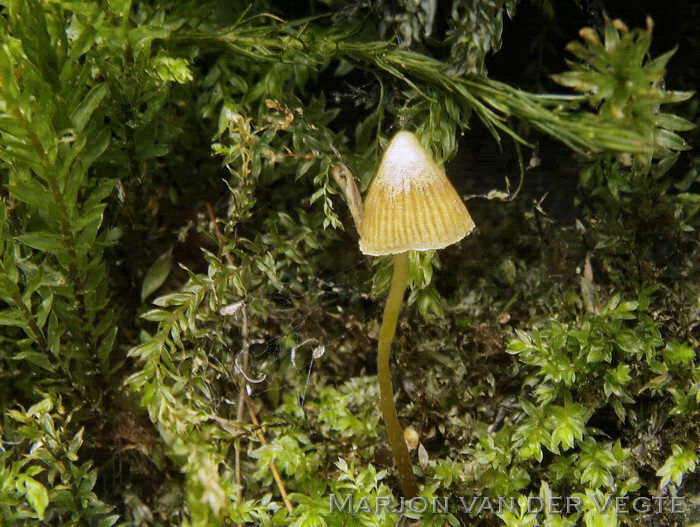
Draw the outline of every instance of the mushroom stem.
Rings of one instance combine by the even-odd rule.
[[[389,361],[391,353],[391,346],[395,333],[399,312],[407,282],[409,265],[408,251],[394,255],[394,265],[391,286],[384,311],[378,347],[378,360],[377,364],[380,393],[380,405],[382,416],[386,426],[390,445],[398,471],[399,480],[406,498],[412,498],[418,495],[418,487],[413,473],[412,466],[407,446],[404,439],[403,430],[399,422],[394,402]]]

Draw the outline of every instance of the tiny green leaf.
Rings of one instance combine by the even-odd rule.
[[[141,301],[142,303],[154,292],[162,285],[167,278],[170,272],[172,263],[172,257],[170,251],[168,251],[160,256],[152,265],[149,269],[144,279],[141,292]]]
[[[18,491],[24,492],[28,502],[36,512],[39,518],[43,520],[44,516],[44,512],[49,503],[49,499],[48,492],[45,486],[28,475],[23,474],[18,477]]]

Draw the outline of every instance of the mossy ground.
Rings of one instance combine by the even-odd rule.
[[[557,5],[549,1],[315,2],[309,7],[273,2],[109,2],[101,4],[21,0],[4,7],[0,32],[0,297],[5,301],[0,312],[0,525],[413,525],[691,525],[699,520],[700,368],[697,356],[700,317],[698,127],[697,70],[692,61],[700,14],[693,2],[616,6],[591,1]],[[411,452],[424,498],[450,498],[450,514],[330,513],[329,495],[354,496],[354,503],[401,496],[377,407],[376,344],[391,260],[362,256],[344,185],[333,177],[341,163],[364,193],[390,136],[398,129],[412,129],[447,172],[478,225],[472,236],[442,251],[411,254],[410,285],[393,349],[392,369],[400,422],[415,429],[420,445]],[[607,498],[683,498],[686,512],[601,511],[594,504]],[[582,504],[580,512],[528,514],[528,497],[575,496]],[[514,498],[515,510],[465,513],[458,499]]]

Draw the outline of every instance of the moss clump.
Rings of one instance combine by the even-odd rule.
[[[447,10],[440,2],[322,2],[308,8],[273,2],[75,2],[10,1],[0,17],[0,359],[0,525],[392,525],[420,520],[423,525],[654,525],[691,520],[698,483],[700,372],[697,359],[699,186],[697,167],[697,104],[689,90],[698,81],[683,45],[676,55],[652,48],[652,24],[638,30],[589,9],[534,3],[453,0]],[[442,251],[410,254],[409,297],[393,353],[400,422],[415,428],[420,445],[410,453],[424,499],[448,499],[448,509],[396,512],[376,505],[398,501],[400,494],[377,409],[375,358],[380,302],[390,282],[390,260],[363,258],[346,200],[357,210],[357,191],[366,191],[387,143],[397,128],[413,130],[447,172],[480,227],[469,239]],[[689,3],[677,27],[665,17],[654,31],[668,47],[696,38],[697,7]],[[561,496],[580,499],[578,512],[531,511],[527,500]],[[533,43],[536,60],[526,67],[507,30]],[[552,26],[569,40],[583,27],[563,73],[565,50]],[[616,497],[627,504],[627,514],[595,506]],[[514,504],[504,511],[482,505],[500,497]],[[363,508],[339,512],[330,495]],[[637,499],[655,504],[653,512],[630,508]],[[670,498],[684,499],[685,513],[673,513]]]

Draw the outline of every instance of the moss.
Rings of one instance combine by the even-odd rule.
[[[684,42],[696,42],[697,7],[660,11],[655,29],[605,18],[591,1],[585,11],[573,4],[472,1],[434,2],[333,2],[281,7],[277,2],[116,2],[80,4],[23,0],[9,4],[0,18],[0,390],[0,525],[396,525],[636,525],[681,524],[697,517],[700,372],[697,356],[699,203],[697,161],[697,101],[687,89],[698,84]],[[441,251],[410,254],[409,294],[391,356],[399,419],[416,430],[420,444],[410,453],[424,499],[449,499],[450,511],[396,512],[376,505],[398,502],[400,491],[377,407],[375,352],[381,311],[390,277],[390,260],[362,257],[347,199],[357,212],[357,189],[365,193],[389,138],[398,129],[414,130],[467,202],[478,229],[467,240]],[[580,510],[562,514],[528,510],[528,500],[559,496],[580,499]],[[597,510],[606,499],[657,500],[662,512]],[[356,513],[332,511],[331,495],[362,506]],[[670,498],[684,498],[686,514],[673,513]],[[505,511],[484,505],[499,498],[513,502]],[[522,59],[526,41],[533,44],[530,65]]]

